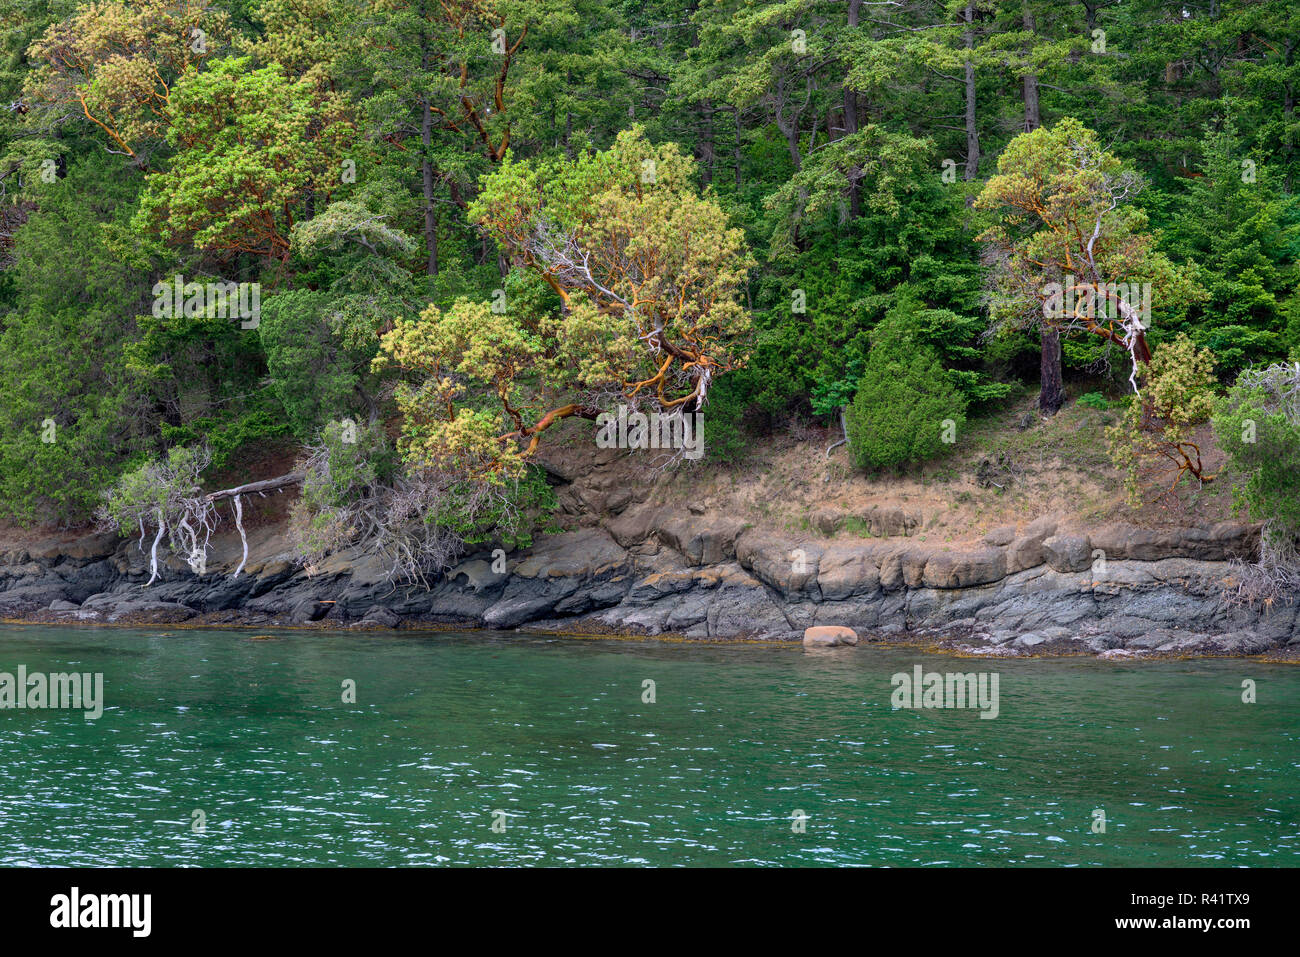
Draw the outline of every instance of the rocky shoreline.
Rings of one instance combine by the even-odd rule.
[[[473,554],[429,588],[391,584],[378,557],[355,550],[335,553],[313,568],[297,564],[275,525],[250,533],[250,554],[244,573],[231,578],[242,551],[236,535],[216,536],[204,575],[195,575],[175,556],[168,559],[162,578],[146,589],[147,561],[136,542],[105,535],[48,539],[20,546],[0,546],[0,619],[46,623],[220,625],[343,628],[450,627],[578,634],[658,635],[700,640],[754,639],[796,642],[810,625],[845,625],[868,640],[918,643],[961,654],[1001,656],[1087,654],[1103,657],[1221,655],[1300,656],[1300,626],[1294,605],[1261,612],[1228,601],[1231,561],[1256,554],[1259,526],[1228,521],[1205,527],[1146,529],[1119,523],[1081,532],[1052,517],[994,530],[973,544],[926,543],[904,519],[874,516],[873,538],[836,536],[835,522],[818,515],[812,535],[799,539],[753,528],[738,520],[640,504],[575,531],[543,536],[528,551]]]

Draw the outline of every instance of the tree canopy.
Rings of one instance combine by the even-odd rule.
[[[913,463],[946,453],[937,422],[996,415],[1028,390],[1050,416],[1083,381],[1125,404],[1120,472],[1174,452],[1179,481],[1209,479],[1196,454],[1208,438],[1199,389],[1254,409],[1265,400],[1234,385],[1300,359],[1299,12],[1289,0],[1095,2],[1091,0],[646,0],[10,0],[0,19],[0,517],[26,524],[90,522],[106,490],[127,498],[203,464],[197,483],[293,480],[301,489],[298,530],[312,555],[365,535],[387,543],[399,572],[418,578],[498,528],[523,535],[548,501],[538,450],[564,429],[614,411],[705,416],[706,460],[735,464],[774,433],[845,426],[863,464]],[[222,295],[256,288],[258,307],[232,320]],[[297,460],[283,475],[239,474],[246,462]],[[156,289],[177,289],[202,308],[160,309]],[[148,526],[160,509],[115,512]],[[186,493],[173,503],[183,515],[205,497]],[[1235,449],[1232,460],[1254,469],[1253,450]]]

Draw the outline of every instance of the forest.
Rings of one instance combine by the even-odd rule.
[[[1266,527],[1253,595],[1269,602],[1300,586],[1300,117],[1300,5],[1285,0],[19,0],[0,3],[0,519],[13,525],[108,526],[156,547],[165,542],[199,568],[217,522],[241,522],[250,494],[293,487],[293,537],[305,560],[358,541],[374,543],[407,580],[436,575],[476,542],[527,543],[554,503],[538,451],[566,425],[629,410],[701,418],[704,456],[672,467],[732,469],[775,434],[813,427],[863,472],[897,475],[960,449],[969,422],[1004,415],[1025,395],[1044,419],[1076,402],[1113,411],[1103,442],[1133,508],[1157,509],[1216,478],[1208,448],[1231,467],[1236,505]]]

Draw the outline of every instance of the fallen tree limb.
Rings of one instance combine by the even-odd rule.
[[[274,490],[297,484],[301,484],[305,476],[304,472],[299,471],[273,478],[250,483],[236,487],[212,492],[204,496],[204,500],[211,502],[229,498]]]
[[[121,478],[98,513],[101,527],[125,534],[139,528],[139,547],[143,553],[147,525],[156,524],[156,532],[149,550],[149,578],[144,587],[154,583],[160,576],[159,549],[166,536],[173,550],[183,555],[192,572],[200,576],[206,574],[208,553],[212,536],[219,522],[217,503],[226,499],[233,500],[234,521],[241,540],[241,558],[231,577],[237,577],[247,565],[249,546],[243,522],[243,496],[264,493],[303,483],[306,473],[299,471],[205,494],[198,487],[199,477],[212,460],[208,449],[174,449],[165,460],[149,462],[136,471]]]

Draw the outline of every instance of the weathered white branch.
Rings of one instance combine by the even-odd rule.
[[[160,542],[166,530],[166,523],[162,511],[158,511],[158,531],[153,542],[150,553],[151,557],[151,561],[150,565],[151,575],[150,579],[146,582],[144,587],[148,587],[158,576],[158,557],[157,550]]]
[[[242,556],[238,566],[235,570],[231,577],[237,577],[244,568],[248,557],[248,543],[245,530],[242,524],[242,500],[240,495],[236,494],[234,497],[235,515],[235,522],[241,538],[242,546]]]

